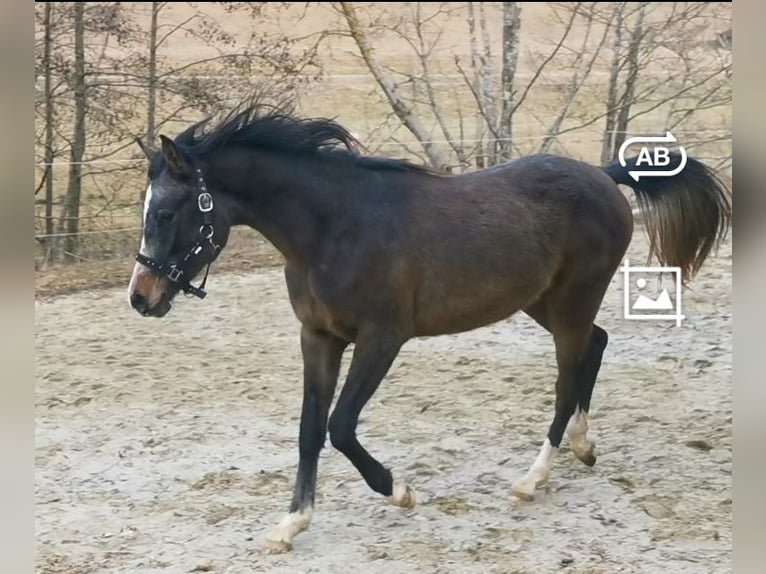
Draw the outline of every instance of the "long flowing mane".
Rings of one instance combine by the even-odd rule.
[[[253,98],[237,106],[215,124],[212,116],[189,127],[175,138],[175,143],[189,154],[202,158],[225,146],[239,146],[247,148],[276,151],[297,156],[322,156],[329,159],[352,162],[369,169],[430,173],[435,174],[440,172],[428,166],[416,164],[408,160],[366,155],[361,152],[363,146],[348,130],[333,120],[324,118],[301,118],[296,116],[291,106],[282,104],[270,105]]]

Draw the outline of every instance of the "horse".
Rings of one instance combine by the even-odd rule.
[[[634,229],[633,211],[619,184],[632,188],[650,240],[649,258],[681,269],[681,283],[688,283],[729,232],[731,213],[730,192],[709,166],[673,151],[666,169],[672,172],[686,158],[686,165],[677,175],[634,178],[638,157],[601,166],[551,154],[529,155],[476,171],[451,175],[408,160],[368,155],[351,133],[335,120],[298,117],[291,109],[247,100],[214,123],[211,116],[186,128],[173,139],[161,134],[159,150],[137,140],[148,160],[148,187],[145,194],[142,239],[128,288],[129,305],[143,316],[161,318],[168,313],[178,292],[204,298],[208,270],[226,245],[232,226],[250,226],[282,253],[287,294],[299,323],[303,371],[303,393],[298,442],[299,457],[291,502],[283,519],[266,534],[266,548],[273,552],[290,551],[295,537],[309,527],[314,509],[318,459],[329,430],[330,443],[350,461],[370,487],[393,505],[409,509],[416,505],[416,493],[361,445],[355,433],[360,416],[407,340],[464,332],[506,319],[522,310],[553,336],[557,366],[553,420],[536,459],[523,477],[511,484],[511,494],[528,501],[548,479],[565,433],[575,457],[590,467],[596,462],[595,445],[587,436],[592,393],[609,337],[594,321],[606,291],[630,243]],[[330,415],[344,350],[353,343],[353,354],[345,383]],[[200,286],[191,285],[206,269]]]

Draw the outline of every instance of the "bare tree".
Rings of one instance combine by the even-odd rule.
[[[54,157],[54,123],[53,78],[52,48],[53,40],[53,17],[54,3],[45,1],[43,26],[44,30],[43,66],[44,84],[44,103],[45,107],[44,116],[45,130],[44,153],[44,169],[42,177],[45,188],[44,202],[45,206],[45,238],[43,242],[45,249],[45,259],[49,259],[52,242],[52,236],[54,231],[53,204],[54,183],[52,174]]]
[[[601,156],[601,161],[604,165],[613,157],[616,146],[615,138],[616,132],[616,122],[619,81],[619,76],[621,68],[622,54],[623,21],[626,2],[615,2],[612,19],[612,27],[614,31],[614,38],[608,84],[606,104],[605,125]]]
[[[569,82],[562,82],[562,87],[564,98],[559,106],[559,110],[546,130],[545,134],[537,152],[548,152],[555,141],[560,130],[565,121],[569,118],[572,107],[591,73],[607,42],[610,26],[610,22],[603,26],[599,36],[595,26],[598,22],[601,8],[600,2],[591,3],[564,3],[557,7],[563,14],[569,13],[568,21],[573,24],[576,18],[580,19],[579,26],[584,29],[582,42],[574,51],[571,63],[567,66],[571,71],[571,78]],[[596,43],[591,42],[596,35]]]
[[[455,164],[441,150],[446,147],[450,155],[462,170],[474,165],[482,167],[510,159],[514,149],[513,116],[523,104],[548,66],[562,53],[576,19],[587,17],[587,11],[581,13],[578,2],[564,20],[558,39],[537,65],[531,78],[520,87],[517,80],[521,25],[521,10],[517,2],[502,3],[502,47],[498,64],[495,68],[485,2],[465,4],[465,12],[447,4],[412,3],[409,18],[396,20],[388,26],[377,21],[363,23],[356,7],[350,3],[341,3],[342,12],[351,35],[355,39],[365,65],[382,89],[395,114],[416,138],[430,163],[440,167]],[[434,64],[438,45],[443,38],[443,27],[456,18],[465,18],[468,30],[469,70],[465,70],[459,52],[453,60],[464,85],[434,87],[440,72]],[[418,66],[409,74],[400,69],[394,69],[374,57],[371,36],[376,31],[391,34],[410,47]],[[566,112],[590,73],[597,55],[586,58],[581,54],[574,60],[576,72],[564,112],[550,127],[550,141],[566,116]],[[412,92],[405,94],[399,91],[395,79],[400,77],[412,88]],[[459,92],[459,88],[468,88],[470,95],[469,103]],[[474,134],[473,140],[465,139],[466,128]],[[450,119],[458,115],[458,125],[455,129]],[[434,142],[435,138],[443,138],[444,145]],[[436,159],[437,150],[443,155]]]
[[[40,12],[36,10],[37,22],[42,24],[42,37],[38,44],[38,77],[42,77],[43,88],[36,99],[37,111],[43,122],[42,137],[39,131],[37,139],[43,149],[41,183],[46,189],[45,199],[35,204],[44,204],[44,245],[47,259],[52,249],[66,260],[75,260],[79,246],[78,237],[82,215],[83,182],[89,174],[85,164],[88,159],[89,147],[98,146],[99,131],[87,128],[99,114],[99,102],[91,92],[94,85],[89,76],[93,68],[103,61],[107,44],[105,40],[115,33],[122,34],[123,30],[113,26],[119,15],[116,3],[58,3],[49,6],[43,3]],[[67,157],[66,191],[57,198],[55,190],[62,177],[56,177],[55,159]],[[109,101],[109,106],[119,109],[119,101]]]
[[[640,3],[632,30],[630,31],[626,57],[627,71],[623,80],[624,90],[618,102],[618,107],[616,111],[615,130],[612,140],[613,144],[612,150],[619,149],[625,141],[632,106],[635,100],[636,88],[640,66],[640,52],[642,43],[644,39],[644,21],[646,14],[646,3]],[[615,110],[607,110],[607,113],[614,113]]]
[[[265,78],[276,92],[291,94],[318,75],[317,55],[327,34],[341,35],[370,78],[369,84],[384,112],[374,119],[372,148],[396,146],[446,170],[486,167],[522,153],[555,150],[584,155],[593,153],[586,147],[566,148],[594,137],[603,160],[608,161],[631,131],[641,129],[691,131],[682,145],[703,147],[723,165],[730,163],[731,130],[725,120],[731,103],[731,41],[730,6],[699,3],[560,2],[546,5],[545,35],[537,32],[542,12],[525,8],[523,26],[519,2],[413,3],[393,5],[335,2],[340,28],[301,37],[262,29],[258,22],[308,14],[316,8],[310,4],[223,2],[187,6],[179,13],[170,3],[65,2],[36,4],[36,230],[46,235],[115,227],[115,217],[134,225],[144,173],[134,138],[140,135],[149,146],[171,122],[197,120],[248,94]],[[45,241],[42,247],[86,257],[107,251],[91,235],[78,240]],[[172,38],[194,37],[206,54],[180,62],[171,51]],[[227,28],[228,16],[253,19],[252,33]],[[68,165],[63,170],[51,166],[60,162]]]
[[[148,50],[149,54],[148,65],[147,124],[145,137],[148,142],[153,142],[156,137],[155,129],[156,121],[157,87],[157,55],[158,43],[157,39],[158,25],[158,18],[160,10],[164,7],[165,3],[153,1],[151,5],[151,14],[149,34],[149,45]],[[142,190],[142,199],[145,192]]]
[[[432,165],[442,168],[448,163],[437,145],[431,142],[431,134],[422,123],[413,109],[400,94],[398,87],[378,59],[363,24],[359,21],[354,3],[346,2],[339,2],[340,6],[349,30],[367,67],[389,102],[394,112],[404,125],[420,142]]]
[[[211,18],[209,8],[192,11],[187,19],[170,13],[170,3],[154,2],[144,6],[112,2],[66,3],[36,6],[36,37],[38,90],[36,94],[38,175],[35,196],[45,188],[46,198],[36,200],[36,218],[47,249],[68,253],[66,260],[82,259],[84,246],[94,246],[99,237],[82,238],[80,231],[126,226],[127,219],[135,226],[136,208],[146,187],[138,181],[144,177],[141,161],[130,162],[139,156],[134,139],[140,134],[149,145],[166,123],[186,117],[189,121],[216,112],[224,102],[245,97],[262,79],[273,79],[272,91],[287,93],[317,76],[316,52],[320,37],[293,38],[256,29],[246,38],[236,38],[224,27],[227,20]],[[180,63],[162,50],[176,35],[193,35],[208,52],[204,57]],[[222,2],[217,11],[254,19],[294,8],[284,4]],[[65,179],[52,166],[58,158],[68,164]],[[147,15],[144,28],[136,14]],[[65,191],[56,194],[57,187],[66,185]],[[123,223],[112,223],[115,217],[123,219]],[[298,41],[302,41],[301,50],[294,49]],[[52,243],[50,235],[62,236]]]
[[[61,223],[59,229],[68,233],[64,241],[66,258],[72,259],[76,256],[78,241],[78,231],[82,176],[82,163],[84,155],[86,138],[85,123],[85,118],[87,106],[86,97],[85,74],[84,23],[84,2],[74,2],[74,68],[71,82],[73,87],[74,95],[74,115],[67,189],[62,212]]]
[[[711,35],[708,29],[718,9],[720,22],[729,23],[729,8],[699,3],[561,2],[547,5],[552,21],[548,37],[536,37],[523,54],[520,50],[521,16],[517,3],[468,2],[458,9],[454,3],[413,3],[384,17],[384,9],[361,3],[342,3],[340,11],[366,65],[394,113],[419,143],[421,150],[401,146],[435,165],[487,166],[520,153],[551,150],[555,144],[563,149],[566,134],[593,132],[592,126],[603,120],[602,159],[607,162],[640,119],[665,115],[667,126],[692,126],[704,109],[730,105],[730,62],[726,63],[726,29],[714,44],[723,65],[711,69],[711,46],[702,46]],[[377,53],[373,44],[390,40],[410,49],[416,66],[408,72],[401,58],[391,63]],[[467,25],[466,54],[443,33],[461,13]],[[440,53],[452,51],[456,69],[470,95],[469,102],[456,84],[439,80],[448,73]],[[518,138],[514,120],[520,112],[539,123],[542,135]],[[499,51],[491,42],[500,34]],[[434,162],[437,147],[443,156]],[[532,145],[523,142],[540,137]]]
[[[482,73],[483,69],[478,48],[478,43],[474,2],[467,2],[467,20],[469,35],[471,74],[473,85],[473,91],[476,93],[482,93]],[[483,167],[486,165],[485,160],[485,153],[483,143],[483,127],[480,113],[477,109],[474,115],[474,138],[477,142],[476,151],[476,163],[478,167]]]
[[[514,102],[514,78],[517,66],[519,46],[520,18],[521,10],[517,2],[503,2],[503,51],[501,81],[501,109],[498,133],[499,137],[498,146],[498,159],[507,160],[511,158],[512,152],[512,127],[513,113],[515,109]]]
[[[694,122],[706,109],[731,106],[731,60],[724,57],[717,59],[713,50],[718,51],[722,48],[719,42],[706,40],[710,33],[710,22],[717,20],[716,11],[728,8],[701,2],[687,3],[639,3],[635,8],[624,2],[613,3],[613,51],[605,109],[603,114],[595,117],[605,117],[605,126],[601,157],[603,162],[610,161],[627,137],[632,124],[639,118],[665,110],[665,129],[675,129]],[[662,64],[662,70],[649,70]]]

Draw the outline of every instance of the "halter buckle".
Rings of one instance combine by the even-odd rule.
[[[183,274],[182,270],[173,265],[169,269],[167,275],[172,282],[177,282]]]
[[[198,207],[200,212],[204,213],[211,212],[213,208],[213,201],[212,197],[210,193],[205,191],[205,192],[199,194],[198,199]]]

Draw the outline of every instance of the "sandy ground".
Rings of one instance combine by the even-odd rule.
[[[301,395],[298,325],[289,306],[280,270],[271,268],[240,275],[214,274],[206,301],[182,300],[165,320],[142,319],[128,308],[124,288],[82,292],[36,302],[37,400],[37,572],[50,574],[223,572],[508,573],[730,572],[731,536],[731,249],[727,244],[683,295],[687,321],[678,329],[672,322],[628,321],[622,317],[622,276],[616,275],[598,320],[612,337],[593,399],[591,434],[598,444],[599,463],[588,469],[563,448],[547,488],[530,503],[512,499],[509,486],[534,459],[552,417],[554,362],[551,338],[524,315],[466,334],[413,341],[404,348],[389,376],[362,415],[361,442],[417,490],[420,503],[412,512],[389,506],[366,486],[350,464],[329,446],[321,456],[317,508],[312,528],[297,539],[292,554],[268,555],[263,552],[265,533],[282,515],[289,502],[297,459],[296,442]],[[647,253],[643,235],[637,235],[629,254],[636,265]]]

